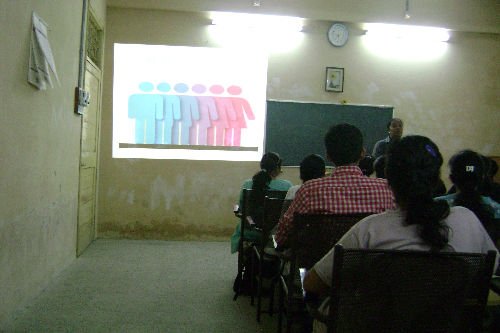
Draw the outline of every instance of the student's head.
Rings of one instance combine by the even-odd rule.
[[[450,175],[450,179],[454,184],[458,190],[454,201],[455,205],[466,207],[476,215],[495,242],[498,235],[494,215],[482,205],[481,192],[485,184],[485,164],[488,160],[481,155],[471,150],[463,150],[452,156],[449,161]]]
[[[387,125],[387,128],[390,138],[394,140],[398,140],[402,137],[403,131],[403,122],[401,119],[397,118],[392,118]]]
[[[269,152],[264,154],[261,160],[260,165],[261,170],[256,173],[252,178],[252,191],[250,195],[250,200],[251,204],[250,210],[253,218],[259,220],[262,218],[257,216],[262,212],[261,208],[263,207],[266,190],[269,188],[269,183],[281,173],[281,165],[282,161],[279,155],[273,152]],[[258,215],[257,212],[261,212]]]
[[[498,165],[496,161],[492,158],[482,155],[481,156],[483,160],[483,163],[485,167],[484,169],[484,173],[485,181],[488,183],[494,182],[494,180],[495,176],[498,171]]]
[[[273,152],[269,152],[265,154],[264,154],[262,158],[261,157],[260,166],[261,170],[265,171],[266,172],[273,178],[274,178],[279,175],[281,171],[281,167],[282,161],[280,157],[277,153]]]
[[[446,201],[433,201],[433,192],[440,179],[440,168],[443,162],[442,157],[437,146],[431,140],[426,137],[414,135],[404,137],[390,146],[386,158],[386,175],[388,182],[394,193],[396,201],[405,214],[405,220],[408,225],[416,224],[421,238],[433,248],[441,249],[448,243],[448,229],[442,221],[449,213],[449,208]]]
[[[481,155],[471,150],[463,150],[452,156],[449,161],[450,179],[460,192],[468,192],[477,191],[483,182],[485,174],[484,173],[485,169],[483,159]]]
[[[437,146],[431,140],[426,137],[414,135],[405,137],[391,145],[387,154],[386,169],[386,176],[390,186],[393,190],[398,203],[403,204],[414,199],[413,196],[422,197],[430,197],[435,185],[439,182],[440,174],[440,168],[443,162],[442,157]]]
[[[325,161],[320,155],[316,154],[312,154],[305,157],[300,164],[300,179],[304,182],[309,180],[324,177],[326,168]]]
[[[365,176],[370,176],[374,171],[374,159],[371,155],[367,155],[359,161],[359,166],[361,170]]]
[[[342,123],[343,124],[338,124],[331,127],[326,134],[324,140],[328,158],[337,166],[347,165],[356,163],[361,159],[364,152],[363,147],[363,139],[361,131],[356,127],[350,124]]]
[[[495,175],[497,174],[498,170],[499,169],[498,164],[494,159],[490,158],[489,157],[490,163],[490,167],[488,173],[488,177],[492,179],[494,179]]]
[[[261,157],[260,166],[261,170],[254,175],[252,179],[253,182],[252,189],[262,194],[262,200],[264,191],[268,188],[269,183],[281,173],[281,164],[282,162],[280,156],[276,153],[272,152],[268,152]]]

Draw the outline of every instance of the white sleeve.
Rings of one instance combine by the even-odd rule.
[[[326,255],[315,264],[313,268],[324,283],[330,287],[331,287],[332,272],[333,266],[334,248],[332,248]],[[358,223],[350,229],[339,241],[338,244],[342,245],[345,248],[359,248],[360,243],[358,235],[359,231],[359,223]]]

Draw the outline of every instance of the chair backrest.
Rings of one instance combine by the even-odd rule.
[[[328,332],[390,333],[395,332],[480,332],[496,253],[491,251],[487,254],[455,253],[439,252],[362,249],[345,249],[340,245],[335,245],[328,327]]]
[[[244,232],[245,227],[248,227],[247,223],[247,219],[251,214],[252,210],[251,209],[252,202],[251,201],[251,197],[252,189],[243,189],[243,197],[241,211],[241,219],[246,222],[241,224],[241,239],[243,239]],[[283,206],[283,202],[286,195],[287,191],[271,190],[266,190],[265,194],[265,198],[280,199],[281,203],[281,207]],[[271,217],[274,217],[274,206],[280,204],[280,203],[276,202],[268,203],[268,205],[273,205],[272,209],[269,206],[268,210],[272,210]],[[260,221],[254,221],[257,225],[257,227],[262,228]],[[265,207],[261,208],[264,212]]]
[[[290,241],[292,252],[292,264],[298,265],[297,268],[304,268],[309,269],[330,250],[353,225],[370,214],[365,213],[357,214],[300,214],[296,213],[294,217]]]
[[[255,202],[252,197],[252,189],[244,189],[243,196],[243,204],[242,213],[243,217],[252,216],[255,223],[257,227],[261,228],[263,223],[264,209],[264,201],[262,201],[262,204],[256,207],[252,206]],[[285,198],[287,191],[273,190],[267,189],[264,194],[265,197],[274,198],[281,198],[281,199]]]
[[[246,220],[247,222],[247,217],[250,216],[250,195],[252,190],[250,189],[243,189],[243,195],[241,211],[240,224],[240,233],[239,252],[242,253],[244,236],[247,225]]]
[[[287,191],[277,190],[272,190],[268,189],[270,190],[266,190],[266,196],[270,197],[271,198],[276,198],[283,199],[286,197]]]
[[[264,215],[263,222],[261,226],[262,234],[262,238],[260,244],[261,249],[265,247],[270,237],[272,231],[277,224],[281,216],[282,209],[284,201],[284,198],[279,198],[266,196],[264,203]]]

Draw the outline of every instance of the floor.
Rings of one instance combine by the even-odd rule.
[[[260,325],[255,320],[255,307],[250,306],[249,296],[243,296],[233,301],[232,283],[236,273],[237,255],[230,255],[229,242],[192,242],[117,240],[97,240],[25,308],[18,311],[9,322],[0,325],[0,331],[5,332],[243,332],[276,332],[277,318],[263,313]]]

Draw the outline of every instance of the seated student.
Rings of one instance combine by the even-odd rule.
[[[374,158],[370,155],[365,155],[359,162],[359,166],[361,170],[365,176],[369,177],[373,174],[374,170]]]
[[[452,194],[435,198],[437,200],[445,200],[452,206],[463,206],[473,211],[488,232],[493,241],[497,244],[500,239],[500,205],[489,197],[481,195],[480,188],[485,175],[485,170],[484,159],[477,153],[471,150],[464,150],[451,157],[449,161],[450,175],[450,179],[456,187],[457,192]]]
[[[282,161],[279,155],[273,152],[265,153],[260,162],[260,166],[261,170],[254,175],[252,179],[248,179],[243,183],[239,199],[239,207],[243,207],[243,189],[252,189],[250,200],[251,204],[251,209],[250,214],[256,223],[259,223],[261,216],[266,190],[270,190],[287,191],[292,185],[291,181],[276,178],[281,174],[281,167]],[[235,231],[231,237],[231,253],[237,252],[240,238],[241,229],[240,223],[238,223]],[[245,228],[245,239],[251,241],[257,241],[260,237],[260,233],[256,230],[252,229],[246,230]]]
[[[300,178],[303,183],[312,179],[320,178],[325,176],[326,167],[325,160],[320,155],[316,154],[310,154],[303,159],[300,164]],[[285,200],[293,200],[297,191],[302,185],[293,185],[288,191],[286,195]]]
[[[439,171],[442,164],[442,158],[437,146],[428,138],[421,136],[406,136],[389,148],[386,170],[387,179],[396,199],[397,209],[367,217],[356,224],[337,242],[347,248],[361,248],[415,250],[437,250],[461,252],[482,253],[492,250],[498,252],[484,228],[472,211],[463,207],[450,207],[446,202],[433,200],[432,191],[439,178]],[[304,287],[307,292],[319,295],[326,295],[331,282],[333,259],[333,248],[305,275]],[[324,325],[315,322],[315,332],[320,332]],[[324,311],[325,307],[319,309]]]
[[[487,167],[485,172],[485,176],[483,184],[481,188],[481,195],[487,196],[500,203],[500,184],[495,182],[494,178],[498,170],[498,166],[497,162],[493,159],[485,156],[483,156]]]
[[[362,132],[353,125],[344,123],[333,126],[327,132],[324,140],[328,158],[336,166],[330,176],[311,180],[303,184],[297,192],[295,198],[286,212],[278,222],[277,232],[275,237],[278,247],[285,248],[295,213],[353,214],[358,213],[378,213],[394,206],[393,196],[387,184],[386,180],[366,177],[358,166],[359,161],[364,155]]]

